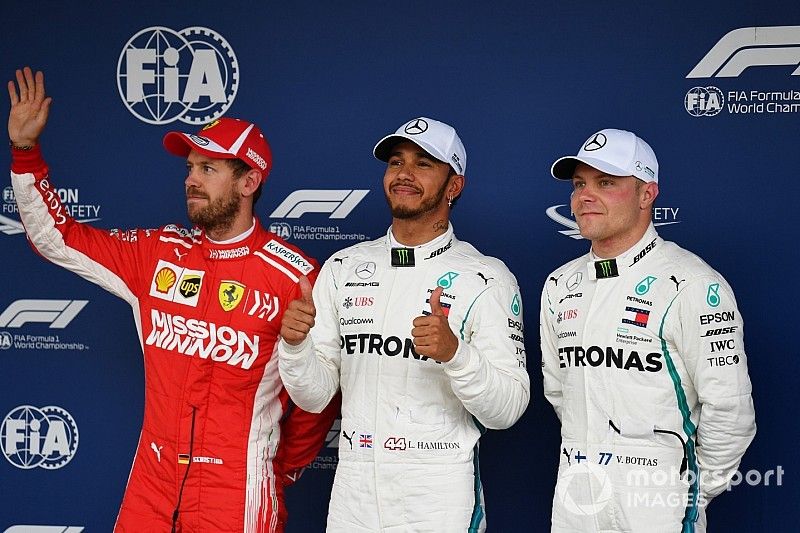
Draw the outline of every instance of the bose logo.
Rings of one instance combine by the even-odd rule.
[[[369,190],[352,190],[348,189],[338,190],[316,190],[305,189],[292,192],[270,215],[270,218],[299,218],[306,213],[330,213],[329,218],[338,219],[346,218],[349,214],[369,192]]]
[[[737,77],[747,68],[753,66],[765,66],[790,65],[798,67],[790,75],[800,76],[800,26],[776,26],[774,27],[748,27],[735,29],[723,36],[689,73],[686,78],[700,78],[721,77],[726,78]]]
[[[35,322],[48,323],[50,329],[64,329],[89,302],[85,300],[46,300],[24,299],[15,301],[6,308],[0,316],[0,327],[19,328],[29,322]]]

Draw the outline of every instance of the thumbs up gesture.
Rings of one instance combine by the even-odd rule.
[[[288,344],[295,345],[299,344],[304,341],[315,321],[316,312],[312,296],[312,288],[311,284],[306,276],[301,276],[299,280],[299,286],[301,293],[300,298],[291,301],[283,315],[280,333],[282,337]]]
[[[445,362],[452,359],[458,347],[458,340],[451,330],[440,301],[443,291],[443,287],[437,287],[430,296],[431,315],[417,317],[412,321],[413,328],[411,332],[417,353],[441,362]]]

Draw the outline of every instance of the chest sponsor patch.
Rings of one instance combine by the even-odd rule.
[[[284,246],[277,241],[271,240],[264,246],[264,250],[270,254],[281,259],[305,275],[307,275],[314,270],[314,266],[298,253]]]
[[[200,295],[205,272],[200,270],[194,270],[181,267],[167,261],[159,260],[154,270],[149,295],[164,300],[189,306],[196,307]]]
[[[637,308],[629,306],[625,308],[625,312],[622,319],[622,323],[634,325],[642,328],[647,327],[650,311],[645,309]]]
[[[236,281],[228,280],[224,280],[219,283],[218,292],[218,299],[221,306],[226,312],[231,311],[237,307],[242,300],[245,292],[245,286]]]

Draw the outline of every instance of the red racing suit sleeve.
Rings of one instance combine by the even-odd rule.
[[[36,252],[48,260],[73,272],[122,298],[131,305],[135,304],[136,296],[147,279],[142,272],[142,255],[157,242],[157,230],[130,230],[125,232],[102,230],[78,222],[72,218],[60,199],[58,192],[49,180],[49,170],[42,156],[40,146],[36,145],[32,150],[12,150],[11,180],[21,219],[29,241]]]
[[[341,394],[337,393],[320,413],[307,412],[292,403],[288,414],[283,421],[281,443],[276,456],[275,462],[283,475],[284,484],[288,486],[297,480],[305,469],[315,458],[324,445],[328,441],[327,437],[335,419],[339,416],[341,408]],[[300,298],[299,284],[295,284],[292,293],[287,301]],[[308,276],[311,283],[315,284],[320,268],[315,264],[316,269]]]

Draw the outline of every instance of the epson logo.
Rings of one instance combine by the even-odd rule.
[[[520,321],[516,321],[510,318],[507,319],[508,323],[508,327],[515,330],[522,332],[524,331],[524,327],[522,322]]]
[[[421,356],[415,351],[413,340],[409,338],[402,339],[396,336],[389,336],[385,338],[380,334],[374,333],[360,333],[344,335],[340,337],[340,347],[347,355],[362,354],[366,354],[385,355],[391,357],[400,356],[407,359],[410,358],[425,361],[430,359],[426,356]]]
[[[654,352],[644,355],[645,366],[640,355],[637,351],[631,351],[626,354],[623,348],[616,349],[612,347],[603,348],[596,346],[585,348],[580,346],[558,348],[560,368],[575,367],[599,367],[604,366],[608,368],[614,367],[624,370],[637,370],[641,372],[659,372],[662,368],[661,353]]]
[[[699,320],[701,325],[707,325],[713,323],[722,322],[726,322],[730,321],[735,320],[735,311],[726,311],[724,312],[720,312],[709,314],[700,315]]]

